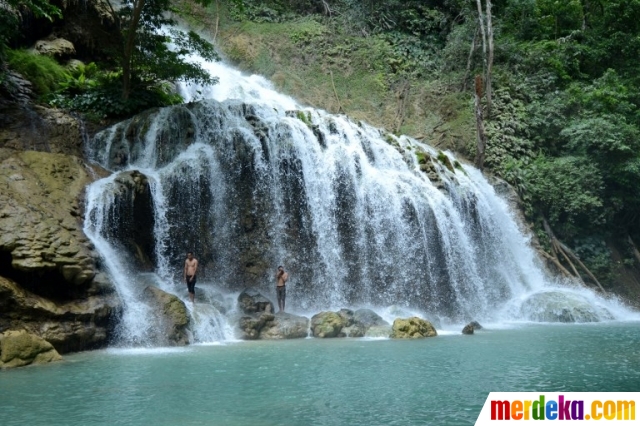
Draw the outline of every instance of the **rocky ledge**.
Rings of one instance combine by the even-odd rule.
[[[105,346],[113,332],[120,304],[112,285],[100,271],[98,257],[93,246],[83,233],[83,196],[85,187],[97,174],[75,156],[31,151],[18,152],[0,148],[0,313],[0,333],[12,330],[24,330],[49,342],[60,353],[96,348]]]

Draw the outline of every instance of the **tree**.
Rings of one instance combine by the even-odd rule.
[[[202,83],[215,84],[216,80],[198,65],[187,61],[185,57],[196,52],[207,60],[211,61],[220,59],[212,45],[193,31],[185,32],[175,28],[176,21],[165,16],[171,7],[170,0],[125,0],[122,8],[116,12],[112,7],[112,12],[120,28],[122,39],[122,49],[120,55],[120,63],[122,78],[121,99],[126,102],[135,88],[149,89],[163,81],[181,80]],[[209,0],[201,0],[201,4],[208,4]]]

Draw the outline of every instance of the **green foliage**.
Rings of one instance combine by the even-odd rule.
[[[526,167],[527,190],[531,196],[533,204],[537,206],[553,227],[568,236],[574,235],[580,227],[590,228],[604,223],[606,219],[604,215],[603,191],[604,187],[602,177],[596,165],[587,158],[570,156],[555,158],[540,156]]]
[[[526,107],[523,101],[514,96],[505,88],[500,88],[494,92],[491,120],[487,122],[486,128],[487,144],[485,164],[501,173],[503,166],[507,164],[513,159],[518,159],[526,164],[534,156],[533,143],[528,137],[527,114]]]
[[[46,95],[56,90],[62,84],[72,77],[67,70],[53,59],[47,56],[35,54],[24,50],[8,50],[7,56],[9,67],[20,73],[32,83],[36,92],[40,95]]]
[[[130,97],[126,100],[121,97],[122,89],[121,74],[109,72],[97,72],[94,78],[87,78],[86,74],[82,73],[61,87],[60,91],[49,97],[49,104],[53,106],[83,113],[92,119],[128,117],[147,109],[151,108],[177,104],[182,102],[182,98],[174,92],[170,84],[166,83],[160,83],[156,85],[135,85]]]
[[[123,85],[127,85],[129,81],[136,83],[138,89],[146,90],[157,86],[159,82],[180,80],[212,85],[217,80],[199,65],[191,62],[187,59],[190,54],[197,53],[207,60],[212,61],[220,59],[213,46],[193,31],[185,32],[175,28],[176,21],[166,16],[171,7],[170,0],[126,0],[118,13],[124,46],[120,61],[122,65]],[[123,98],[127,97],[131,87],[124,87]],[[140,14],[136,15],[137,7],[143,4]],[[127,45],[132,42],[133,49],[129,52]]]

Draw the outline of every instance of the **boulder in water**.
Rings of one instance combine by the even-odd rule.
[[[418,317],[410,317],[412,318],[403,319],[399,318],[394,321],[392,328],[391,338],[421,338],[437,336],[437,332],[431,323]]]
[[[295,315],[288,313],[282,312],[275,315],[273,320],[266,323],[259,333],[259,339],[270,340],[305,338],[308,336],[309,328],[309,319],[305,317]]]
[[[462,332],[462,334],[469,335],[470,335],[474,334],[474,330],[479,330],[483,328],[477,321],[472,321],[463,327]]]
[[[252,288],[247,288],[238,296],[238,304],[243,313],[250,315],[263,312],[272,313],[274,312],[274,306],[272,302],[258,291]]]
[[[345,315],[341,315],[335,312],[326,311],[314,315],[311,319],[311,330],[314,337],[322,338],[345,337],[345,333],[342,332],[343,327],[346,327],[348,321],[345,317]]]
[[[531,295],[522,303],[520,311],[522,316],[529,320],[545,322],[581,323],[592,322],[596,322],[613,319],[612,315],[607,309],[597,306],[592,305],[587,299],[580,295],[573,293],[557,291],[549,291]]]
[[[373,311],[369,309],[357,309],[354,314],[354,320],[368,328],[374,326],[387,326],[390,324],[381,317]]]
[[[170,294],[152,286],[149,286],[144,289],[142,299],[148,302],[154,309],[156,316],[156,336],[154,336],[157,344],[163,344],[183,346],[189,344],[189,336],[188,329],[190,325],[190,317],[184,302],[174,295]]]
[[[474,333],[474,326],[471,324],[466,324],[462,330],[462,334],[469,335],[473,335]]]
[[[0,334],[0,368],[7,368],[18,367],[33,364],[38,364],[61,360],[62,358],[52,345],[45,340],[35,335],[23,330],[18,331],[14,330]]]
[[[245,340],[256,340],[260,339],[260,334],[262,330],[266,325],[274,320],[275,316],[271,313],[263,313],[259,315],[246,316],[241,317],[239,321],[239,327],[242,334],[241,338]]]

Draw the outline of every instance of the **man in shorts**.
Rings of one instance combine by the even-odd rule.
[[[276,275],[277,284],[276,287],[278,304],[279,308],[279,312],[284,312],[285,308],[286,287],[285,286],[288,279],[288,273],[285,272],[283,266],[279,266]]]
[[[187,252],[187,258],[185,262],[184,273],[184,278],[186,282],[191,302],[194,303],[195,295],[196,274],[198,266],[198,261],[193,256],[192,252]]]

